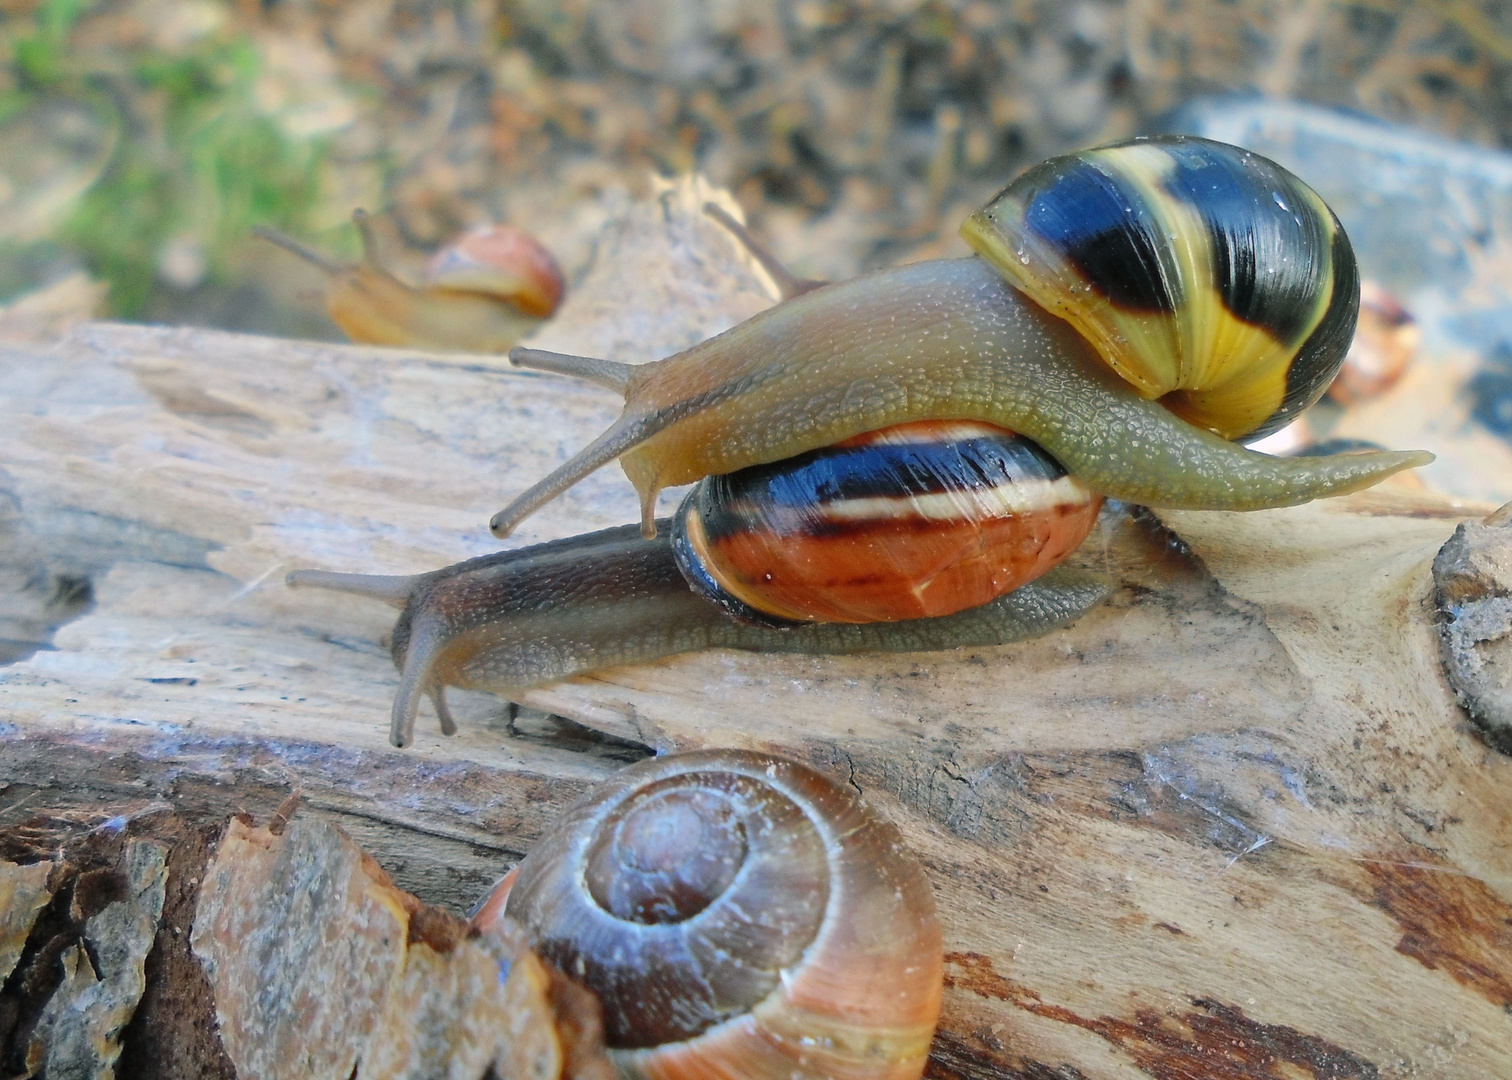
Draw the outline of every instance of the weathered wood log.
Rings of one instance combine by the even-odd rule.
[[[622,762],[652,752],[730,744],[786,753],[851,781],[897,822],[934,875],[949,957],[946,1009],[931,1068],[938,1077],[1507,1077],[1512,1062],[1512,763],[1454,696],[1487,701],[1507,683],[1495,602],[1456,647],[1493,675],[1451,685],[1441,658],[1440,627],[1468,602],[1499,599],[1494,574],[1432,575],[1433,560],[1460,525],[1491,509],[1399,487],[1289,510],[1250,514],[1112,513],[1079,555],[1120,581],[1111,601],[1041,641],[934,655],[819,657],[707,652],[571,680],[526,694],[523,714],[487,695],[455,695],[460,734],[444,739],[424,712],[415,748],[395,752],[384,738],[395,673],[385,648],[393,611],[369,600],[284,590],[283,572],[298,567],[410,574],[495,549],[487,516],[602,428],[617,410],[610,394],[485,360],[253,339],[209,332],[88,325],[53,347],[12,347],[0,356],[7,636],[22,659],[1,670],[0,823],[11,829],[40,807],[89,821],[162,802],[199,824],[245,809],[264,819],[295,789],[313,814],[341,824],[410,892],[462,910],[527,849],[561,807]],[[635,520],[634,492],[606,470],[530,520],[513,544]],[[701,306],[641,335],[648,355],[685,342],[684,315],[707,332],[745,313],[712,289]],[[758,286],[715,230],[697,258],[728,270],[746,304]],[[1505,568],[1512,529],[1485,526],[1476,551]],[[691,206],[668,201],[658,212],[683,229]],[[168,857],[167,897],[187,885]]]

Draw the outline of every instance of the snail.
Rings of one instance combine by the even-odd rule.
[[[634,1078],[728,1077],[860,1080],[914,1080],[921,1075],[940,1008],[943,982],[942,937],[928,880],[894,828],[848,788],[797,762],[753,752],[726,750],[675,754],[623,769],[571,807],[484,903],[472,923],[485,933],[501,911],[522,925],[536,952],[599,995],[610,1056],[623,1075]]]
[[[1328,458],[1270,458],[1233,443],[1278,429],[1325,391],[1348,346],[1358,307],[1358,272],[1344,231],[1317,195],[1275,164],[1230,146],[1186,137],[1144,139],[1056,159],[1028,171],[962,228],[982,257],[921,263],[824,286],[778,274],[790,298],[719,336],[673,357],[641,367],[517,348],[510,359],[525,366],[580,376],[625,393],[626,410],[608,432],[493,519],[499,535],[590,470],[618,457],[642,496],[641,538],[616,529],[492,556],[404,579],[298,571],[287,580],[381,598],[402,608],[392,650],[403,674],[392,712],[391,740],[409,743],[420,698],[430,695],[449,734],[445,684],[510,692],[563,676],[713,646],[796,652],[905,651],[1003,643],[1046,633],[1100,602],[1108,583],[1055,565],[1089,534],[1102,496],[1174,508],[1257,509],[1351,491],[1432,459],[1422,452],[1376,452]],[[672,521],[658,525],[650,513],[661,487],[698,480]]]
[[[662,536],[647,540],[634,524],[494,554],[415,576],[381,576],[298,570],[287,576],[288,585],[329,588],[384,601],[402,609],[392,636],[392,655],[402,675],[392,704],[390,742],[397,747],[411,746],[420,700],[433,701],[444,735],[457,732],[445,699],[445,686],[487,690],[513,699],[529,687],[586,672],[710,648],[814,654],[933,651],[965,646],[988,646],[1040,636],[1079,617],[1106,597],[1110,585],[1100,576],[1062,566],[986,604],[948,616],[879,623],[813,623],[781,627],[743,623],[693,591],[680,570],[663,521]]]
[[[324,270],[329,280],[325,298],[329,316],[353,342],[475,352],[502,352],[515,344],[555,311],[565,290],[562,273],[552,255],[528,233],[511,226],[487,223],[469,230],[437,251],[427,263],[424,286],[417,288],[402,281],[382,265],[368,214],[359,209],[352,215],[363,244],[363,259],[352,265],[341,264],[272,229],[257,226],[253,232]]]
[[[1387,452],[1322,459],[1280,459],[1246,450],[1230,440],[1258,438],[1285,425],[1326,390],[1351,340],[1358,308],[1359,271],[1343,228],[1317,194],[1277,164],[1238,148],[1193,137],[1163,135],[1055,158],[1029,170],[962,225],[976,256],[911,264],[798,293],[714,338],[664,360],[638,366],[516,347],[509,356],[519,366],[577,376],[622,393],[625,410],[605,433],[494,516],[490,527],[500,537],[583,476],[617,458],[640,495],[643,532],[653,535],[655,497],[663,488],[789,458],[895,424],[923,420],[977,420],[1029,437],[1090,489],[1121,500],[1165,508],[1245,510],[1285,506],[1352,491],[1432,459],[1424,452]]]

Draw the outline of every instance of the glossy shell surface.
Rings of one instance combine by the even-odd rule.
[[[1015,286],[1078,329],[1111,367],[1147,398],[1158,398],[1178,415],[1227,439],[1256,438],[1282,427],[1326,391],[1346,353],[1357,320],[1359,277],[1352,249],[1338,220],[1314,191],[1276,163],[1236,147],[1191,137],[1163,135],[1054,158],[1029,170],[962,226],[963,237]]]
[[[429,260],[426,270],[427,283],[438,288],[498,297],[531,317],[546,318],[554,312],[565,290],[563,274],[554,257],[530,234],[516,227],[498,224],[482,224],[471,229],[441,249]]]
[[[895,426],[787,460],[705,479],[688,495],[673,522],[673,544],[678,563],[696,590],[747,622],[884,622],[947,615],[981,605],[1038,577],[1063,560],[1089,533],[1102,502],[1033,442],[997,427],[969,421],[928,421]]]
[[[857,794],[799,763],[743,751],[711,751],[648,760],[619,772],[569,811],[523,862],[506,902],[506,913],[524,926],[536,950],[601,996],[610,1052],[621,1071],[637,1077],[918,1078],[938,1015],[943,979],[941,935],[928,882],[894,827],[865,805]]]

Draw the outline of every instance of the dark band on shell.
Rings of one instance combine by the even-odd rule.
[[[1049,160],[1025,173],[964,225],[963,233],[1014,285],[1079,328],[1109,364],[1148,397],[1160,398],[1180,416],[1228,438],[1255,438],[1280,428],[1327,389],[1349,345],[1358,311],[1358,273],[1351,247],[1337,219],[1317,194],[1278,164],[1239,148],[1192,137],[1145,138]]]

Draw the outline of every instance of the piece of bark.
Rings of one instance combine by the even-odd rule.
[[[188,952],[185,895],[196,888],[208,846],[221,825],[196,826],[158,801],[142,799],[139,789],[101,813],[100,791],[74,785],[79,797],[75,806],[33,814],[40,788],[11,783],[0,798],[0,853],[46,881],[48,900],[36,915],[15,969],[0,989],[0,1068],[8,1075],[25,1075],[47,1062],[46,1074],[131,1077],[192,1076],[200,1080],[229,1080],[234,1074],[218,1048],[208,984]],[[118,1025],[112,1017],[130,1021],[116,1038],[96,1039]],[[158,852],[167,852],[161,881],[156,866]],[[150,919],[161,888],[161,917]],[[128,1014],[132,993],[140,995]],[[121,1055],[112,1062],[115,1043]]]
[[[1122,584],[1108,603],[1044,639],[1004,647],[902,656],[803,657],[709,651],[533,690],[525,703],[571,718],[558,724],[519,725],[511,709],[484,695],[455,694],[460,734],[443,739],[427,709],[413,750],[393,751],[384,734],[396,676],[385,648],[394,612],[369,600],[282,589],[282,572],[297,566],[407,574],[495,549],[487,516],[606,426],[619,408],[608,392],[471,358],[279,342],[203,332],[90,325],[53,349],[11,352],[0,366],[0,464],[43,574],[81,576],[95,605],[28,660],[0,670],[0,705],[13,729],[0,743],[0,777],[17,797],[49,802],[149,794],[180,806],[271,809],[296,786],[312,812],[349,828],[402,885],[463,910],[589,785],[638,751],[733,745],[786,753],[855,784],[896,822],[935,880],[951,978],[932,1071],[941,1076],[1129,1078],[1402,1075],[1459,1080],[1511,1075],[1512,759],[1492,748],[1455,699],[1440,659],[1431,562],[1460,523],[1490,508],[1390,488],[1298,508],[1251,514],[1110,515],[1078,557],[1113,571]],[[524,524],[521,543],[635,520],[634,492],[606,469]]]
[[[281,833],[233,819],[206,874],[190,944],[211,972],[221,1040],[241,1080],[420,1080],[444,1076],[463,1080],[571,1077],[570,1054],[608,1063],[578,1040],[568,1046],[557,1030],[551,972],[528,948],[518,928],[504,927],[487,936],[468,935],[465,924],[394,887],[388,877],[349,837],[314,816],[298,815]]]
[[[326,824],[305,818],[282,837],[237,820],[231,821],[202,882],[190,944],[210,974],[222,1043],[243,1080],[291,1075],[319,1080],[347,1080],[372,1040],[382,1002],[403,966],[409,919],[398,890],[388,886],[381,871]]]
[[[1433,572],[1441,624],[1443,658],[1449,681],[1462,705],[1485,731],[1489,740],[1505,751],[1512,752],[1512,526],[1511,503],[1483,522],[1469,521],[1460,525],[1434,561]]]
[[[84,922],[82,939],[62,954],[63,984],[52,994],[32,1034],[27,1064],[53,1080],[112,1080],[121,1050],[120,1035],[135,1011],[145,988],[145,961],[155,937],[163,905],[166,876],[166,848],[150,841],[140,840],[127,843],[124,861],[124,895]]]
[[[53,897],[48,884],[51,863],[40,862],[25,866],[0,860],[0,983],[10,976],[20,958],[38,915]]]

